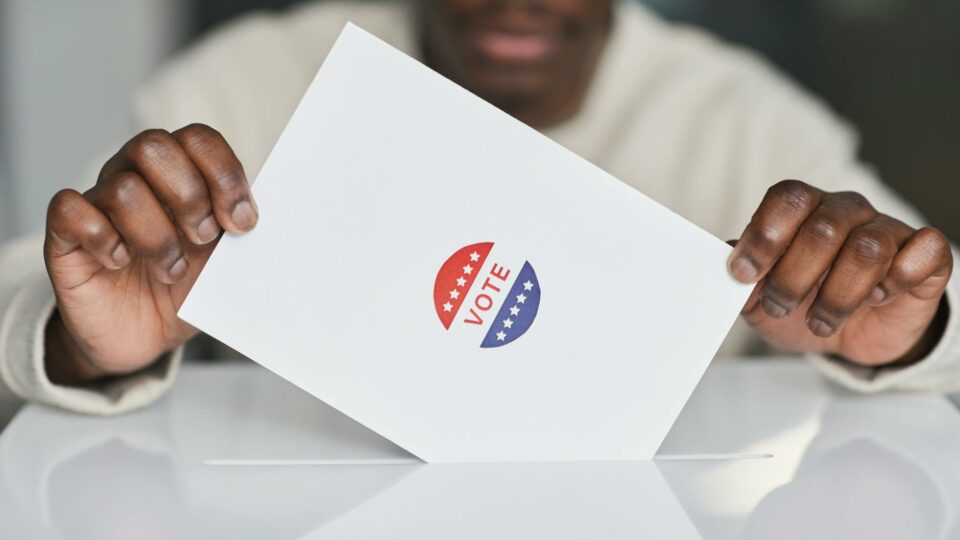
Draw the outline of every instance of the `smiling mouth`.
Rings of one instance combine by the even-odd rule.
[[[550,35],[546,33],[522,33],[494,30],[479,32],[473,41],[473,45],[481,57],[492,62],[510,64],[529,64],[542,62],[552,55],[556,48],[556,40]]]

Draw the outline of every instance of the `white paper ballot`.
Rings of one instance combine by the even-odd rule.
[[[253,189],[262,217],[252,234],[222,239],[179,313],[181,317],[428,462],[465,462],[651,459],[733,323],[751,290],[728,277],[725,262],[731,248],[642,194],[357,27],[346,26],[261,171]]]

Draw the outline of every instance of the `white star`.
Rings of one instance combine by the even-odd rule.
[[[452,290],[449,294],[452,299],[458,299],[460,292],[456,290]]]
[[[516,296],[516,298],[518,303],[524,303],[526,299],[526,296],[522,293]]]
[[[504,341],[506,336],[507,335],[503,332],[501,331],[497,333],[496,332],[497,340],[500,341]]]
[[[464,266],[463,269],[464,274],[471,274],[473,269],[473,267],[468,264],[469,265]]]
[[[503,321],[503,323],[504,327],[510,329],[508,328],[512,328],[513,321],[509,318]]]
[[[479,257],[479,255],[478,253],[474,251],[468,256],[470,256],[470,260],[475,262],[478,261]]]
[[[467,280],[462,277],[461,277],[456,280],[457,282],[457,286],[460,287],[466,286],[465,285],[466,281]]]
[[[443,309],[445,312],[449,312],[451,311],[453,306],[448,302],[447,302],[442,305]]]
[[[514,306],[510,308],[510,312],[512,316],[518,316],[520,311],[520,309],[516,306]]]
[[[523,285],[525,291],[527,291],[532,290],[533,286],[533,283],[528,280],[529,281],[524,282]]]

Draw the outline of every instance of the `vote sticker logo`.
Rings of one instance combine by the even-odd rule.
[[[436,312],[445,329],[449,331],[475,332],[482,348],[492,348],[509,344],[527,332],[535,320],[540,302],[540,286],[534,269],[528,261],[495,252],[493,241],[465,246],[451,255],[441,267],[435,280],[434,299]]]

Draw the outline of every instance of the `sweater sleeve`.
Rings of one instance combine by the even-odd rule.
[[[62,386],[51,383],[44,368],[44,341],[45,329],[55,308],[54,293],[42,264],[42,238],[35,235],[14,242],[0,250],[0,392],[11,393],[20,398],[87,414],[109,415],[121,413],[150,404],[165,392],[172,383],[182,355],[180,350],[166,355],[147,368],[131,375],[113,378],[85,386]]]

